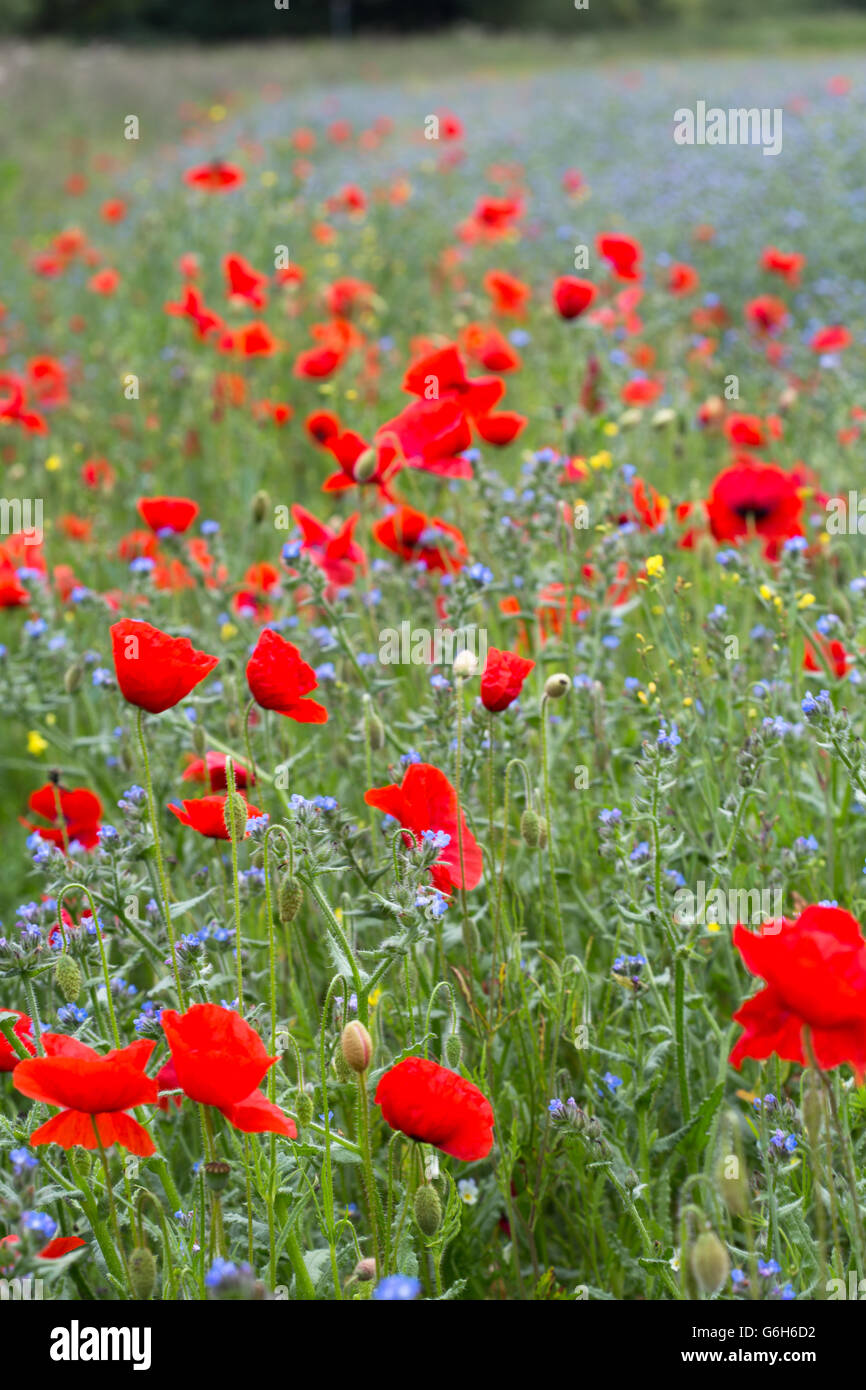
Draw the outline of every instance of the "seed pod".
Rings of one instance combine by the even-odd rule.
[[[57,959],[54,974],[54,981],[67,1003],[75,1003],[80,996],[82,985],[82,979],[80,967],[74,958],[65,953]]]
[[[247,822],[249,818],[249,810],[246,802],[240,793],[236,792],[227,794],[224,806],[224,823],[230,837],[235,840],[242,840],[245,834]]]
[[[290,874],[286,874],[281,881],[278,894],[278,912],[281,923],[287,925],[294,921],[303,903],[304,897],[303,888],[299,880]]]
[[[531,808],[527,808],[523,813],[520,826],[521,834],[525,844],[531,848],[538,848],[540,840],[541,817]]]
[[[547,698],[556,700],[563,698],[570,688],[571,684],[569,676],[566,673],[560,672],[553,674],[547,678],[544,688],[544,693]]]
[[[432,1185],[425,1185],[417,1189],[414,1200],[414,1212],[416,1223],[423,1234],[429,1237],[435,1235],[440,1226],[442,1217],[441,1204],[437,1191]]]
[[[690,1263],[693,1275],[700,1290],[708,1294],[716,1292],[725,1282],[729,1274],[730,1264],[727,1250],[713,1230],[707,1230],[700,1234],[692,1247]]]
[[[368,1068],[372,1059],[373,1051],[373,1045],[371,1037],[366,1027],[359,1021],[353,1020],[344,1027],[341,1037],[341,1049],[343,1058],[348,1067],[358,1074],[364,1073]]]
[[[215,1193],[221,1193],[227,1187],[231,1169],[229,1163],[223,1160],[213,1160],[204,1164],[205,1177],[208,1188]]]
[[[129,1258],[128,1265],[130,1287],[134,1297],[138,1300],[148,1300],[151,1296],[155,1287],[157,1274],[157,1268],[155,1258],[152,1252],[146,1247],[137,1247],[132,1252]]]

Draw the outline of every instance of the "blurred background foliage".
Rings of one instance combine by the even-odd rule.
[[[716,0],[588,0],[587,8],[578,10],[573,0],[276,0],[135,0],[0,0],[0,32],[29,36],[50,35],[129,38],[194,38],[204,40],[225,40],[277,36],[288,38],[319,34],[346,35],[353,32],[422,30],[457,24],[472,24],[493,29],[522,28],[560,32],[593,32],[628,27],[676,28],[701,27],[723,31],[729,23],[756,17],[755,0],[728,0],[721,11]],[[757,10],[763,20],[778,18],[781,27],[793,17],[826,14],[828,0],[761,0]],[[836,12],[866,13],[866,0],[837,1]]]

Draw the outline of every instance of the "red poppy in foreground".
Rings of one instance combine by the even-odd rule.
[[[802,533],[801,520],[803,505],[797,478],[772,463],[763,464],[748,462],[735,464],[718,475],[713,482],[707,504],[707,513],[713,536],[717,541],[736,542],[754,532],[763,539],[765,554],[770,558],[775,558],[780,542]]]
[[[481,850],[467,825],[465,817],[461,809],[458,834],[458,804],[456,791],[445,774],[432,765],[421,762],[409,764],[400,787],[394,784],[368,790],[365,794],[365,802],[395,819],[420,841],[425,832],[442,832],[450,837],[431,870],[434,886],[447,894],[452,887],[472,889],[476,887],[482,876],[483,863]],[[462,838],[463,872],[460,863],[460,842]]]
[[[866,945],[859,922],[848,912],[837,907],[809,906],[794,922],[783,918],[765,925],[761,933],[752,933],[738,923],[732,937],[749,972],[766,980],[766,987],[743,1004],[733,1019],[745,1029],[729,1057],[737,1069],[746,1057],[761,1061],[774,1054],[784,1060],[806,1065],[810,1062],[803,1042],[803,1030],[809,1028],[811,1051],[818,1066],[826,1071],[846,1062],[852,1065],[859,1085],[866,1074]]]
[[[272,1132],[294,1139],[298,1133],[294,1122],[257,1089],[270,1068],[278,1059],[269,1055],[259,1035],[233,1010],[210,1004],[195,1004],[182,1015],[173,1010],[163,1010],[161,1020],[170,1049],[177,1084],[191,1100],[216,1107],[236,1128],[249,1133]]]
[[[61,1107],[61,1112],[34,1131],[29,1140],[33,1146],[55,1142],[66,1150],[78,1146],[92,1151],[101,1144],[105,1149],[116,1143],[140,1156],[151,1156],[157,1149],[146,1129],[125,1112],[138,1105],[156,1103],[158,1095],[157,1082],[146,1075],[144,1069],[156,1045],[153,1041],[140,1039],[125,1048],[102,1055],[74,1038],[47,1032],[41,1036],[47,1056],[20,1061],[13,1074],[13,1084],[23,1094],[39,1102]]]
[[[0,1008],[0,1014],[13,1014],[16,1019],[12,1031],[25,1048],[32,1055],[36,1055],[32,1037],[32,1023],[30,1018],[25,1014],[13,1009]],[[12,1072],[22,1059],[7,1040],[4,1033],[0,1032],[0,1072]]]
[[[168,807],[182,824],[194,829],[205,837],[230,841],[231,836],[226,825],[225,810],[227,795],[216,794],[209,796],[183,801],[181,808],[170,802]],[[247,803],[248,819],[257,818],[263,814],[257,807]]]
[[[142,620],[124,619],[110,627],[115,669],[120,690],[127,701],[151,713],[159,713],[174,706],[205,678],[218,663],[219,659],[194,648],[188,638],[175,638]]]
[[[144,522],[157,534],[163,531],[180,534],[186,531],[198,515],[199,508],[197,503],[188,498],[161,496],[141,498],[137,503],[137,509]]]
[[[493,1145],[494,1114],[490,1103],[476,1086],[459,1075],[427,1059],[410,1056],[385,1073],[380,1079],[374,1101],[381,1106],[383,1117],[392,1129],[399,1130],[414,1140],[431,1144],[449,1155],[464,1161],[476,1161],[487,1157]]]
[[[69,790],[48,782],[29,796],[28,805],[30,811],[52,823],[50,827],[23,821],[24,826],[61,849],[76,840],[84,849],[92,849],[98,844],[102,810],[101,801],[95,793],[85,788]]]
[[[262,631],[246,669],[247,680],[253,697],[262,708],[274,710],[296,722],[320,724],[328,721],[328,710],[316,701],[304,698],[319,686],[314,670],[303,660],[297,647],[288,642],[272,629],[267,628]]]
[[[536,663],[511,652],[490,648],[480,684],[480,692],[482,703],[489,712],[500,712],[508,708],[521,693],[524,682]]]

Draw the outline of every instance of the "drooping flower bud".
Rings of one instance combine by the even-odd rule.
[[[137,1247],[131,1253],[128,1264],[130,1289],[135,1299],[145,1301],[150,1298],[155,1288],[157,1273],[156,1261],[152,1252],[147,1247]]]
[[[314,1109],[312,1098],[306,1091],[299,1091],[295,1106],[295,1112],[299,1127],[303,1129],[307,1128],[313,1119]]]
[[[346,1063],[354,1072],[361,1074],[369,1068],[373,1053],[373,1045],[371,1037],[366,1027],[359,1020],[353,1020],[347,1024],[342,1033],[340,1043],[343,1057]]]
[[[541,819],[533,808],[527,807],[522,814],[520,827],[521,834],[525,844],[531,848],[537,848],[540,842],[541,824]]]
[[[79,659],[72,664],[67,670],[64,677],[64,686],[66,693],[71,695],[77,691],[81,684],[84,672],[84,663],[83,659]]]
[[[449,1068],[456,1070],[459,1066],[462,1055],[462,1045],[459,1033],[453,1032],[447,1036],[444,1049],[446,1062]]]
[[[372,448],[368,448],[360,454],[353,467],[353,476],[355,481],[360,484],[368,482],[376,471],[377,461],[377,451]]]
[[[251,507],[251,517],[254,524],[259,525],[264,521],[270,510],[270,498],[268,493],[264,490],[259,490],[254,496]]]
[[[725,1282],[731,1269],[727,1250],[713,1230],[707,1230],[700,1234],[692,1247],[690,1263],[693,1275],[700,1290],[708,1294],[716,1292]]]
[[[80,996],[82,985],[82,979],[80,967],[74,958],[64,953],[59,957],[55,966],[54,981],[67,1003],[75,1003]]]
[[[229,792],[226,797],[224,808],[224,822],[226,830],[231,838],[239,841],[244,838],[247,822],[249,818],[249,809],[242,795],[237,792]]]
[[[429,1237],[435,1235],[441,1223],[442,1214],[440,1198],[434,1186],[428,1184],[418,1188],[415,1194],[414,1203],[414,1212],[416,1223],[423,1234]]]
[[[304,897],[303,888],[299,880],[292,875],[286,873],[280,884],[278,896],[278,912],[281,923],[287,925],[294,921],[303,903]]]

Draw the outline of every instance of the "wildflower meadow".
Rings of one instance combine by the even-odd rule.
[[[0,938],[0,1270],[3,1299],[96,1302],[460,1301],[689,1303],[691,1324],[727,1303],[739,1324],[791,1304],[866,1297],[866,687],[866,497],[863,52],[584,56],[551,42],[472,36],[188,51],[6,42],[0,49],[5,131],[0,159],[0,669],[3,874]]]

